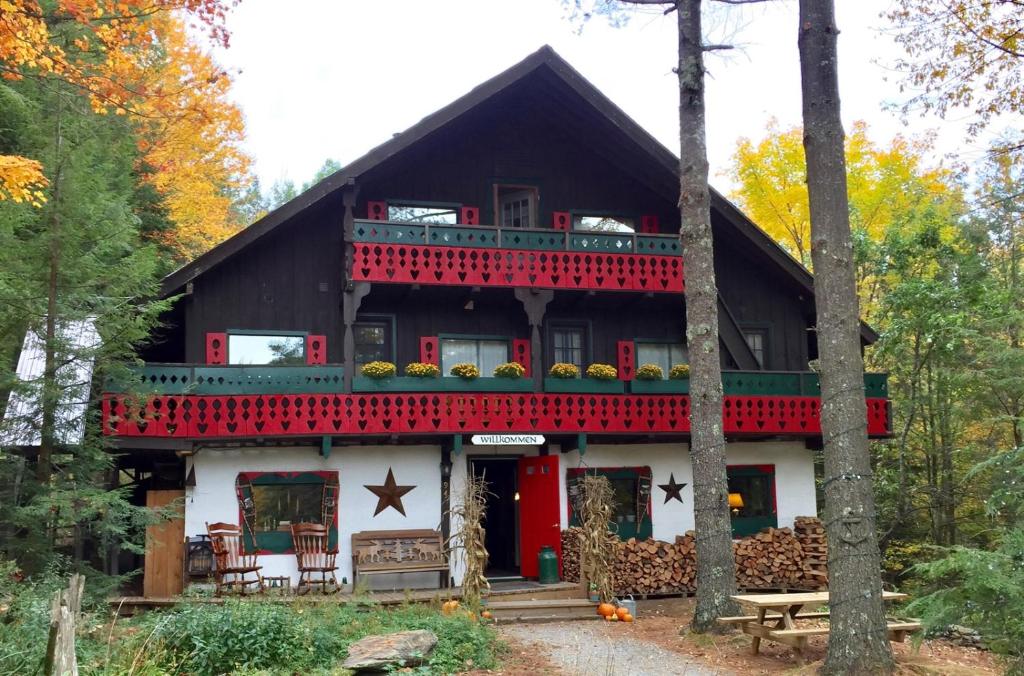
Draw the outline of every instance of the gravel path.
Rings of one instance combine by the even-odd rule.
[[[546,654],[551,662],[567,674],[593,676],[722,676],[729,673],[650,643],[628,636],[628,627],[610,626],[602,621],[577,622],[511,625],[502,626],[501,633],[522,643],[536,646]]]

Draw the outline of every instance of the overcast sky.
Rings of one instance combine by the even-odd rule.
[[[635,14],[626,27],[616,29],[595,18],[579,35],[558,0],[289,0],[244,0],[228,19],[233,38],[230,49],[216,54],[221,63],[237,72],[233,95],[246,116],[249,151],[264,189],[283,177],[301,184],[330,156],[345,164],[548,43],[556,51],[672,151],[678,148],[677,81],[671,70],[676,62],[676,20],[656,13]],[[726,38],[741,49],[708,60],[708,146],[714,184],[728,191],[729,179],[722,175],[739,137],[760,138],[772,116],[784,127],[799,124],[801,112],[795,0],[741,8],[717,6],[709,22],[714,42]],[[939,151],[972,161],[979,151],[963,145],[963,122],[899,118],[885,106],[903,100],[892,65],[901,50],[879,29],[885,25],[879,14],[890,4],[884,0],[838,0],[840,82],[844,123],[866,119],[876,140],[884,142],[897,133],[915,135],[937,130]]]

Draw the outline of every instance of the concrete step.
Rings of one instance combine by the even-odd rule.
[[[596,612],[597,604],[584,599],[536,599],[534,600],[499,601],[486,603],[486,609],[490,611],[495,620],[509,622],[549,622],[582,619],[600,619]]]

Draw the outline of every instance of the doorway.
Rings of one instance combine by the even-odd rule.
[[[519,533],[519,514],[517,498],[517,457],[511,456],[469,457],[470,468],[475,476],[483,476],[487,483],[485,522],[485,545],[489,554],[488,567],[484,573],[489,579],[520,578]]]

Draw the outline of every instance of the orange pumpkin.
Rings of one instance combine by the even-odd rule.
[[[492,618],[492,613],[488,610],[484,610],[481,614],[481,618],[488,620]]]
[[[623,607],[619,607],[614,611],[619,620],[623,619],[625,615],[629,614],[627,608]]]
[[[631,614],[627,612],[621,617],[621,621],[629,623],[633,622],[633,617]]]
[[[601,603],[597,608],[597,614],[598,614],[607,618],[615,613],[615,606],[609,603]]]

